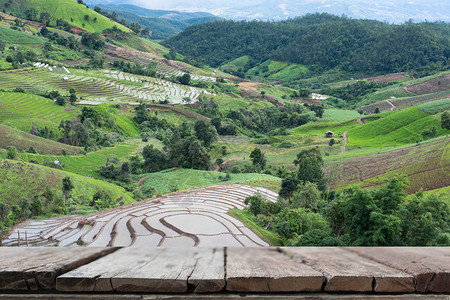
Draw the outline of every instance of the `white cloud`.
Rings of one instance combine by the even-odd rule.
[[[282,4],[282,3],[277,6],[282,10],[282,11],[284,15],[289,15],[289,12],[287,10],[287,4]]]

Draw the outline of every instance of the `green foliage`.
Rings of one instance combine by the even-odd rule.
[[[436,114],[443,111],[444,112],[450,109],[450,99],[443,99],[439,100],[428,102],[418,106],[418,109],[425,112],[429,114]]]
[[[381,116],[382,118],[352,129],[348,130],[348,146],[392,146],[413,143],[422,138],[421,133],[425,130],[430,130],[433,126],[436,127],[436,137],[445,134],[444,130],[440,128],[440,121],[434,116],[418,110],[417,107],[411,107],[402,110],[384,113]]]
[[[116,23],[88,8],[87,8],[85,4],[78,4],[79,1],[69,0],[50,0],[43,2],[39,0],[19,0],[15,1],[7,2],[11,5],[5,8],[6,12],[16,15],[22,18],[31,17],[33,20],[42,22],[49,26],[58,26],[62,28],[65,25],[77,27],[92,32],[100,32],[105,29],[117,26],[124,31],[130,31],[125,27]],[[85,15],[89,15],[89,20],[85,20]],[[93,20],[97,17],[97,21]]]
[[[260,171],[265,169],[266,164],[267,160],[264,154],[261,150],[260,148],[254,148],[250,155],[250,159],[252,160],[253,167],[255,167],[257,171]]]
[[[160,150],[156,148],[152,145],[148,145],[146,146],[145,146],[142,153],[144,160],[144,170],[147,172],[155,172],[163,170],[167,168],[169,162],[167,158],[167,155]]]
[[[303,17],[280,22],[267,22],[221,21],[188,27],[185,31],[166,41],[164,45],[170,45],[187,55],[204,59],[209,65],[216,67],[245,55],[261,63],[269,59],[313,67],[312,75],[317,70],[328,70],[338,68],[351,72],[383,72],[387,73],[422,67],[432,64],[446,64],[448,45],[448,37],[435,28],[447,29],[449,24],[441,23],[431,27],[424,23],[415,24],[411,22],[400,25],[392,25],[376,21],[366,20],[357,20],[325,14],[309,14]],[[207,43],[199,42],[204,40],[205,35],[209,37]],[[428,49],[430,44],[437,45],[432,50]]]
[[[182,75],[183,76],[178,77],[178,81],[180,81],[180,83],[185,85],[189,85],[190,81],[191,81],[191,77],[190,73],[186,73]]]
[[[16,159],[17,155],[17,149],[13,146],[9,146],[5,149],[7,150],[6,157],[9,159]]]
[[[213,142],[217,141],[218,137],[217,133],[216,128],[209,123],[205,121],[200,120],[195,122],[194,128],[197,139],[201,140],[206,147],[209,147]]]
[[[192,169],[170,169],[162,171],[143,175],[138,178],[146,177],[142,181],[141,189],[147,190],[152,189],[155,195],[163,195],[171,192],[170,185],[173,184],[177,186],[179,190],[186,190],[218,184],[222,183],[219,177],[224,177],[228,174],[221,172],[196,170]],[[253,186],[263,186],[268,183],[272,186],[276,186],[275,190],[279,188],[280,179],[271,175],[251,173],[253,174],[233,174],[227,184],[239,183],[252,185]]]
[[[327,222],[320,214],[311,212],[307,209],[303,208],[296,208],[294,209],[285,209],[280,212],[276,217],[277,220],[275,225],[275,229],[278,234],[286,241],[294,239],[298,239],[298,237],[312,230],[316,229],[324,231],[331,231]]]
[[[298,152],[297,158],[294,162],[295,165],[299,167],[296,175],[296,179],[301,182],[309,182],[317,184],[318,189],[322,191],[326,190],[326,179],[324,175],[322,170],[323,162],[321,154],[318,148],[313,148],[306,150],[302,150],[299,154]]]
[[[450,130],[450,113],[446,111],[442,114],[441,119],[441,127],[444,129]]]
[[[32,35],[19,31],[15,30],[2,26],[0,26],[0,38],[4,43],[9,44],[16,44],[14,45],[21,44],[27,45],[30,44],[39,44],[43,45],[46,41],[44,38]]]
[[[134,200],[121,188],[109,183],[70,173],[33,164],[29,164],[17,161],[4,160],[0,160],[0,213],[10,211],[3,224],[8,226],[12,226],[22,219],[44,214],[48,214],[54,212],[59,214],[68,212],[71,206],[71,202],[76,203],[77,207],[89,209],[92,197],[99,190],[107,190],[116,204],[116,200],[122,200],[126,203],[130,203]],[[72,200],[65,202],[64,192]],[[62,187],[64,182],[65,189]]]
[[[319,93],[324,94],[339,98],[345,101],[349,107],[354,107],[357,103],[361,101],[363,96],[374,92],[378,89],[383,87],[387,84],[382,83],[370,82],[368,83],[364,81],[356,81],[358,82],[342,87],[334,87],[336,88],[331,87],[323,88]]]
[[[89,49],[98,50],[98,51],[103,50],[104,44],[105,46],[105,41],[103,37],[98,33],[90,33],[86,32],[82,34],[81,43],[82,44],[88,47]]]

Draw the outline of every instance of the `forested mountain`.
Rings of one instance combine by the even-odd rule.
[[[393,25],[373,20],[359,20],[325,14],[310,14],[303,17],[280,22],[242,21],[222,21],[192,26],[176,36],[165,41],[165,45],[173,47],[182,54],[203,59],[208,64],[216,67],[245,55],[250,57],[245,69],[249,69],[257,64],[269,59],[305,65],[319,72],[338,67],[344,71],[357,72],[395,72],[422,68],[429,65],[445,66],[449,63],[450,49],[449,23],[414,23],[410,22],[400,25]]]
[[[159,40],[168,38],[182,31],[192,24],[202,24],[208,22],[219,20],[220,18],[205,12],[181,12],[177,11],[155,10],[145,9],[137,6],[124,4],[120,5],[106,4],[99,4],[98,7],[110,14],[114,12],[119,19],[123,19],[130,23],[139,23],[142,28],[147,27],[151,30],[150,38],[153,39]]]

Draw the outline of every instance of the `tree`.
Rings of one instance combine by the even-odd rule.
[[[6,148],[7,152],[6,155],[7,159],[15,159],[17,156],[17,151],[15,147],[13,146],[9,146]]]
[[[100,51],[103,50],[104,44],[105,46],[105,41],[103,37],[102,37],[100,33],[93,33],[83,32],[81,40],[81,44],[85,45],[89,48],[91,49]]]
[[[310,149],[301,151],[297,156],[297,158],[294,162],[295,165],[298,166],[298,170],[296,174],[297,179],[302,182],[308,182],[316,183],[319,190],[324,192],[326,188],[326,179],[322,171],[323,163],[322,157],[320,152],[318,148],[312,148]]]
[[[51,17],[49,13],[47,12],[41,12],[40,15],[40,21],[44,24],[46,25],[44,26],[49,26],[50,24]],[[42,29],[47,28],[45,27],[41,29],[41,35],[42,33]],[[48,29],[47,32],[48,34]],[[44,33],[43,35],[45,36]]]
[[[368,190],[363,190],[357,187],[353,187],[345,190],[345,200],[344,212],[346,223],[346,231],[349,235],[351,245],[356,246],[391,246],[397,244],[399,240],[401,229],[400,225],[401,221],[399,217],[393,214],[383,212],[381,208],[377,206],[377,200],[375,194]]]
[[[65,106],[66,103],[64,97],[60,95],[56,97],[56,99],[55,103],[61,106]]]
[[[380,111],[379,107],[376,107],[375,110],[375,114],[379,114],[380,112]]]
[[[160,171],[166,169],[168,165],[167,164],[168,162],[167,157],[163,152],[156,148],[155,149],[153,145],[146,145],[143,150],[142,155],[144,159],[144,167],[147,171],[151,172],[155,172]]]
[[[75,93],[71,93],[69,97],[69,99],[72,105],[73,104],[76,102],[77,98],[76,94]]]
[[[190,81],[191,81],[191,77],[190,73],[186,73],[182,75],[183,76],[178,77],[178,81],[179,80],[181,84],[188,85],[189,85]]]
[[[450,113],[447,111],[446,111],[442,113],[441,118],[441,127],[444,129],[450,130]]]
[[[197,120],[194,126],[195,134],[198,139],[202,141],[205,146],[208,147],[214,142],[217,141],[218,137],[217,132],[214,126],[213,126],[208,122],[201,120]]]
[[[296,191],[293,194],[290,202],[293,207],[301,207],[309,209],[314,212],[319,212],[321,208],[324,204],[320,191],[317,189],[317,185],[315,183],[307,182],[298,186]]]
[[[89,19],[89,15],[85,14],[87,15],[84,15],[84,18],[87,22]]]
[[[147,37],[149,37],[151,33],[150,29],[149,27],[145,27],[141,32],[141,35]]]
[[[0,52],[3,53],[5,48],[5,42],[4,44],[3,40],[0,39]]]
[[[252,161],[253,166],[259,171],[264,169],[267,161],[265,156],[262,152],[260,148],[254,148],[250,155],[250,158]]]
[[[192,102],[192,99],[189,97],[184,97],[182,100],[183,102],[188,104]]]
[[[65,205],[67,206],[68,203],[67,203],[70,196],[71,191],[74,189],[74,186],[70,178],[71,177],[64,177],[62,181],[62,188],[63,194],[65,198]]]
[[[330,147],[334,145],[335,144],[335,140],[332,138],[331,140],[330,138],[329,145]]]

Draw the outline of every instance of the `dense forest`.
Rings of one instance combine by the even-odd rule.
[[[351,72],[395,72],[422,69],[430,65],[439,69],[448,65],[450,54],[450,24],[441,22],[429,23],[419,23],[407,22],[401,25],[393,25],[373,20],[359,20],[317,13],[281,22],[241,21],[218,21],[206,24],[192,26],[176,36],[165,41],[163,45],[170,46],[185,55],[202,59],[209,65],[217,67],[242,56],[247,55],[251,58],[246,67],[247,70],[257,64],[269,59],[295,63],[308,66],[317,73],[336,68]]]

